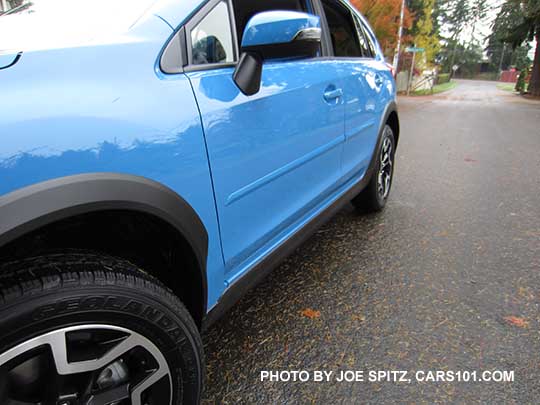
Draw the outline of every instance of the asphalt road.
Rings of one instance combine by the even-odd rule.
[[[402,127],[394,185],[387,209],[378,215],[357,215],[351,207],[344,209],[204,335],[208,374],[205,402],[230,404],[251,403],[431,403],[436,402],[539,403],[540,391],[540,104],[502,91],[489,82],[461,81],[455,90],[433,97],[402,98],[399,102]],[[366,381],[370,370],[407,370],[412,382],[260,382],[260,370],[324,370],[328,371],[363,370]],[[515,382],[418,382],[413,378],[416,370],[478,370],[513,370]]]

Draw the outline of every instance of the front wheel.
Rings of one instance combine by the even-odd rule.
[[[361,211],[374,212],[381,211],[385,206],[391,190],[394,168],[395,140],[392,128],[388,124],[384,127],[380,145],[376,153],[376,162],[375,169],[369,182],[365,189],[357,196],[352,201],[353,205]]]
[[[52,404],[57,405],[170,405],[198,403],[201,395],[203,375],[202,344],[196,327],[187,310],[177,298],[157,281],[144,273],[128,262],[107,256],[74,253],[43,256],[5,264],[0,267],[0,405]]]

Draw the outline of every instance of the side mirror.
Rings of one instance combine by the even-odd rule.
[[[267,11],[255,15],[248,21],[243,34],[241,46],[241,55],[233,76],[234,81],[244,95],[252,95],[257,93],[260,89],[263,61],[268,59],[307,58],[316,56],[320,48],[321,36],[320,17],[305,13],[290,11]]]

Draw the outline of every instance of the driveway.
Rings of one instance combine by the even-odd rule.
[[[433,97],[400,98],[399,103],[402,126],[393,191],[387,208],[382,214],[362,216],[347,207],[317,233],[205,334],[207,365],[206,403],[342,403],[453,402],[524,403],[538,402],[540,392],[540,104],[497,89],[493,82],[461,81],[455,90]],[[417,370],[453,370],[457,371],[514,370],[514,382],[400,382],[260,382],[260,370],[365,370],[406,370],[411,378]]]

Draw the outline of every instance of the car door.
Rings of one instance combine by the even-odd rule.
[[[346,139],[343,154],[343,175],[345,180],[360,177],[364,175],[369,164],[376,145],[380,122],[380,118],[384,108],[382,101],[383,93],[389,93],[385,87],[387,80],[382,70],[388,70],[384,63],[375,59],[376,51],[373,40],[365,35],[362,26],[363,22],[345,3],[339,0],[321,0],[325,14],[328,30],[332,39],[334,58],[336,62],[340,67],[344,84],[344,92],[346,110],[345,133]]]
[[[215,193],[228,283],[233,281],[283,241],[309,218],[310,214],[327,199],[336,188],[341,175],[340,161],[344,136],[344,106],[340,91],[342,87],[334,66],[321,58],[264,62],[261,90],[251,97],[243,95],[233,81],[234,62],[238,59],[238,44],[232,6],[228,1],[211,1],[187,27],[186,32],[190,65],[185,68],[198,103],[204,130]]]

